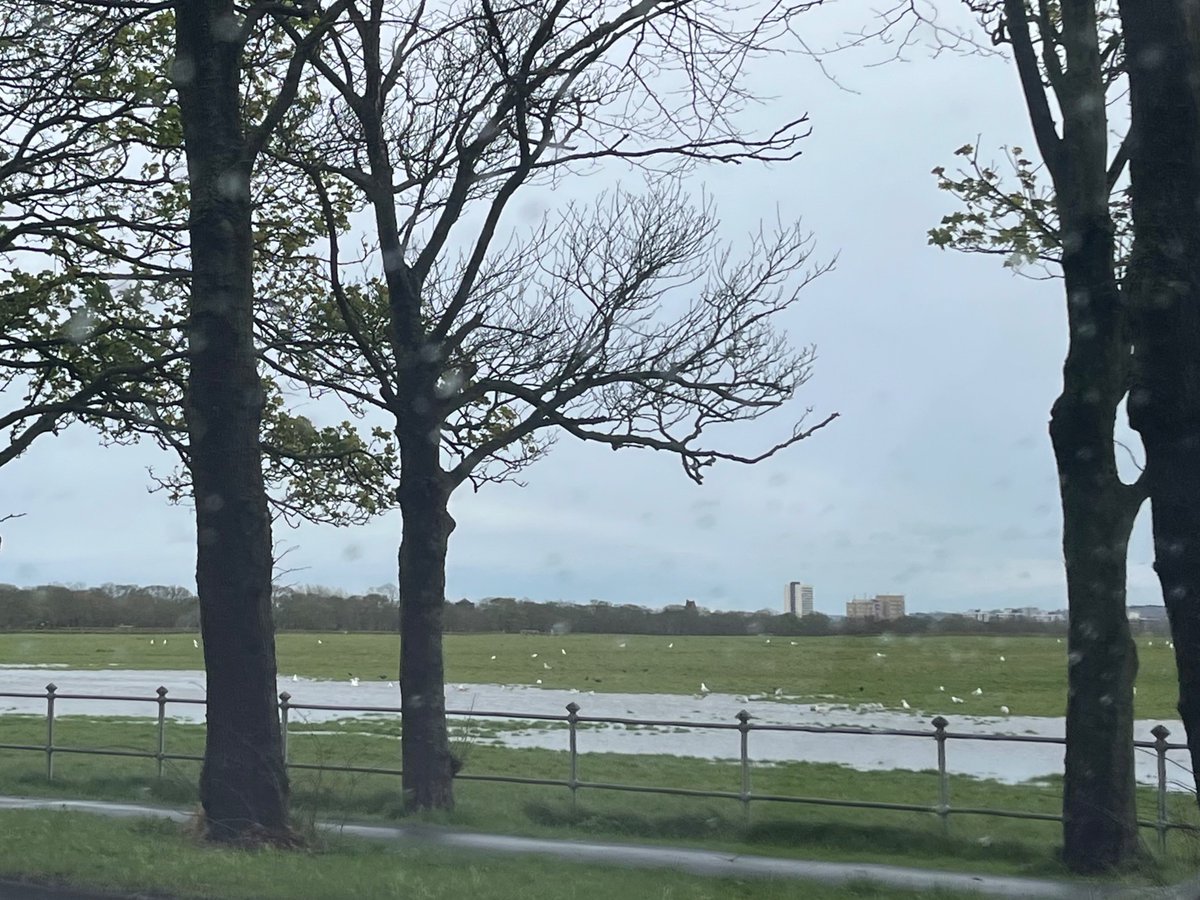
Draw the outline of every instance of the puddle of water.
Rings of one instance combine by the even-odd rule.
[[[805,761],[843,764],[858,770],[936,769],[936,747],[928,713],[858,708],[833,703],[813,704],[758,700],[734,695],[594,694],[517,685],[451,684],[446,687],[446,708],[459,718],[471,718],[484,728],[482,738],[507,746],[567,750],[567,725],[487,732],[486,722],[514,722],[480,715],[487,711],[537,715],[565,715],[568,702],[578,703],[581,717],[616,717],[735,724],[737,712],[746,708],[755,724],[843,726],[929,731],[929,737],[843,735],[752,731],[749,737],[750,756],[757,762]],[[206,677],[202,671],[55,670],[51,676],[42,667],[6,667],[0,677],[0,691],[42,693],[51,677],[61,694],[113,694],[146,697],[145,701],[56,699],[55,715],[156,716],[155,689],[166,685],[169,698],[204,698]],[[578,729],[579,752],[662,754],[709,759],[738,759],[740,734],[735,730],[587,725]],[[1062,772],[1063,745],[956,740],[947,742],[947,762],[950,773],[1017,783]],[[382,681],[348,682],[288,677],[279,678],[278,689],[291,693],[291,704],[399,706],[399,688]],[[946,714],[951,732],[964,734],[1064,736],[1062,717],[977,716]],[[289,718],[296,727],[362,716],[393,714],[293,709]],[[0,714],[45,714],[46,702],[41,698],[0,698]],[[1168,754],[1173,790],[1191,790],[1185,750]],[[1151,750],[1139,750],[1135,756],[1138,782],[1156,784],[1156,758]],[[178,721],[204,722],[203,705],[167,704],[168,717]],[[1149,741],[1154,721],[1137,721],[1134,734]],[[1184,730],[1179,722],[1165,724],[1180,741]]]

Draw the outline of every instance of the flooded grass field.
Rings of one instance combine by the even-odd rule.
[[[523,685],[527,687],[582,692],[700,695],[702,684],[713,693],[741,697],[765,696],[792,703],[869,705],[895,711],[914,710],[951,717],[1003,715],[1002,706],[1015,716],[1062,716],[1065,710],[1066,646],[1053,637],[737,637],[483,634],[445,636],[447,680],[454,684]],[[74,669],[195,670],[204,667],[197,634],[71,633],[0,633],[0,665],[57,665]],[[280,675],[386,684],[396,680],[399,640],[395,634],[287,633],[277,636]],[[1162,639],[1141,638],[1136,715],[1139,720],[1175,720],[1174,654]]]

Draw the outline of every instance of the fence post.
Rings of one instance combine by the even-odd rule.
[[[941,820],[944,833],[948,833],[949,797],[949,790],[946,763],[946,728],[949,724],[947,719],[939,715],[933,719],[931,723],[936,731],[934,735],[937,745],[937,751],[939,786],[938,814]]]
[[[1167,789],[1166,766],[1167,738],[1171,732],[1160,723],[1152,729],[1151,733],[1155,739],[1155,749],[1157,756],[1157,767],[1158,785],[1157,792],[1158,806],[1156,827],[1160,854],[1166,854],[1167,838]]]
[[[288,764],[288,745],[289,703],[291,696],[289,692],[285,691],[280,693],[279,697],[279,701],[281,736],[281,752],[285,769]]]
[[[54,725],[55,696],[57,688],[55,684],[50,683],[46,686],[47,696],[47,731],[46,746],[47,778],[48,782],[53,780]]]
[[[157,691],[158,710],[157,714],[158,744],[156,756],[157,764],[157,778],[161,783],[163,772],[163,767],[165,748],[165,710],[167,690],[164,686],[158,686]]]
[[[740,794],[744,812],[745,821],[748,826],[750,820],[750,808],[751,792],[748,746],[748,738],[750,727],[749,721],[751,716],[744,708],[736,716],[739,722],[740,742],[741,786]]]
[[[571,809],[573,815],[577,810],[577,789],[578,783],[577,758],[577,724],[580,707],[574,702],[569,702],[566,707],[568,714],[567,719],[569,730],[569,786],[571,793]]]

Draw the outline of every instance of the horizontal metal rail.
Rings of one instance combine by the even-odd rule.
[[[581,715],[577,703],[568,703],[565,714],[541,714],[496,710],[446,710],[446,715],[458,719],[502,719],[566,725],[570,770],[566,779],[490,774],[458,773],[455,778],[461,781],[569,788],[573,804],[580,789],[740,801],[748,818],[752,801],[859,809],[873,809],[938,815],[946,828],[950,817],[964,815],[1060,822],[1062,815],[1018,810],[951,806],[946,748],[949,741],[977,741],[1065,745],[1065,737],[959,732],[949,731],[949,721],[939,715],[932,720],[932,730],[756,723],[745,709],[737,714],[735,722],[642,719],[630,717]],[[751,760],[748,741],[752,732],[797,733],[905,737],[933,740],[937,748],[938,803],[934,805],[757,793],[751,790]],[[740,732],[740,791],[726,791],[589,781],[579,778],[577,735],[580,727],[589,725],[729,731]],[[164,761],[203,762],[203,756],[166,751],[167,711],[168,704],[205,705],[203,698],[169,697],[166,687],[158,688],[154,697],[117,694],[60,694],[54,684],[48,684],[45,693],[0,692],[0,698],[45,700],[46,743],[42,744],[0,743],[0,750],[45,753],[48,780],[54,780],[53,758],[60,753],[155,759],[161,780]],[[63,746],[54,740],[57,700],[124,702],[154,704],[157,712],[157,750]],[[372,774],[402,778],[402,769],[298,762],[288,759],[289,713],[306,710],[401,715],[401,707],[295,703],[285,690],[278,699],[285,765],[291,770]],[[1151,730],[1155,740],[1133,740],[1134,748],[1153,751],[1157,758],[1157,816],[1154,820],[1138,820],[1138,826],[1157,831],[1160,851],[1165,851],[1167,834],[1173,830],[1200,833],[1200,825],[1169,820],[1167,809],[1167,752],[1187,749],[1187,744],[1168,742],[1169,731],[1160,724]]]

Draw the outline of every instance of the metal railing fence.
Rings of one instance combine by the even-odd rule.
[[[834,807],[901,811],[936,814],[948,833],[950,815],[973,815],[1061,822],[1062,815],[1018,810],[951,806],[946,745],[950,740],[1050,744],[1065,745],[1065,737],[958,732],[948,730],[950,723],[943,715],[931,719],[932,729],[886,729],[844,726],[763,724],[753,722],[751,714],[744,709],[737,713],[735,722],[705,722],[580,715],[581,706],[571,701],[565,715],[446,709],[447,716],[474,719],[502,719],[565,724],[567,730],[568,772],[566,779],[459,773],[456,780],[566,787],[570,792],[573,809],[580,790],[602,790],[735,800],[740,802],[748,822],[752,802],[790,803]],[[777,732],[932,738],[936,746],[938,797],[935,804],[897,803],[756,793],[751,788],[750,733]],[[588,781],[579,778],[578,726],[593,725],[645,726],[739,732],[740,789],[734,792]],[[0,749],[45,753],[47,780],[53,780],[56,754],[82,754],[155,759],[157,779],[162,779],[165,761],[202,761],[202,756],[167,752],[166,704],[206,705],[204,699],[168,697],[168,689],[160,685],[153,696],[62,693],[50,682],[43,693],[0,692],[2,698],[45,699],[46,740],[44,744],[19,744],[0,741]],[[55,743],[55,703],[59,701],[121,701],[156,704],[156,749],[151,751],[63,746]],[[1188,749],[1186,744],[1168,742],[1170,730],[1160,724],[1151,729],[1152,741],[1134,740],[1133,747],[1155,752],[1157,764],[1157,807],[1155,820],[1138,820],[1138,826],[1155,830],[1160,853],[1166,850],[1168,833],[1173,830],[1200,831],[1198,826],[1168,818],[1167,752]],[[400,707],[293,703],[289,691],[278,695],[283,755],[289,769],[401,776],[400,769],[293,762],[287,757],[290,713],[303,710],[400,715]]]

